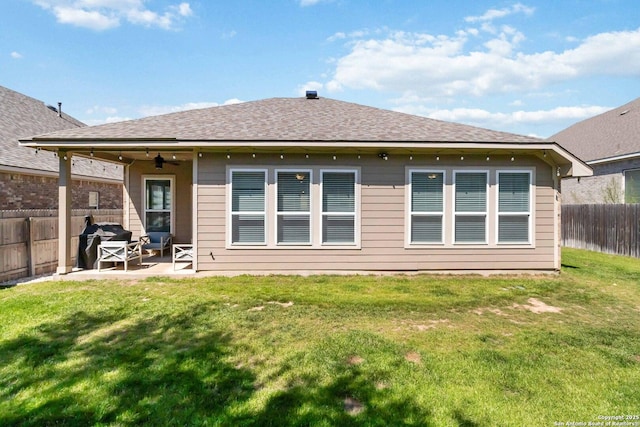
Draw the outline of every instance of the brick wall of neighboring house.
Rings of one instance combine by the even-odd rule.
[[[592,177],[562,179],[563,204],[593,204],[616,203],[624,203],[625,199],[624,186],[624,170],[640,169],[640,159],[632,159],[623,161],[592,165],[594,173]]]
[[[58,209],[58,179],[53,177],[30,175],[15,173],[0,172],[0,209],[12,210],[21,209]],[[123,208],[122,195],[122,184],[72,179],[72,209],[84,209],[91,208],[89,192],[98,192],[98,208],[103,209],[119,209]]]

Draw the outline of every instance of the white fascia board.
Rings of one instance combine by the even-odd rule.
[[[637,158],[640,158],[640,152],[635,153],[625,154],[623,155],[599,159],[589,161],[585,162],[589,165],[594,165],[613,162],[617,161],[626,160]]]
[[[286,149],[290,148],[303,149],[334,149],[338,148],[347,149],[379,149],[390,150],[394,149],[425,150],[469,150],[481,152],[487,150],[495,150],[533,153],[537,151],[541,154],[545,152],[554,153],[553,160],[563,166],[567,176],[590,176],[594,173],[588,165],[554,142],[522,142],[518,143],[498,142],[450,142],[408,141],[289,141],[234,140],[230,141],[182,141],[174,139],[152,139],[146,140],[79,140],[75,141],[63,140],[30,140],[20,141],[20,145],[31,147],[37,147],[68,150],[94,148],[104,150],[121,150],[128,149],[141,151],[146,149],[155,150],[169,147],[174,150],[214,149],[214,150],[243,148],[248,149]]]

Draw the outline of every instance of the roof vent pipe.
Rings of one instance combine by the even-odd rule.
[[[58,117],[62,117],[62,112],[61,108],[62,104],[61,102],[56,103],[58,104]]]
[[[314,91],[308,90],[306,92],[306,99],[319,99],[317,92],[318,91]]]

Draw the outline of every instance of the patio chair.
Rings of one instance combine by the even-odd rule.
[[[101,264],[104,262],[109,262],[113,263],[122,262],[124,263],[124,271],[127,271],[129,262],[138,258],[140,265],[142,262],[142,252],[138,242],[129,243],[126,241],[103,241],[98,247],[98,256],[97,263],[99,272],[101,269]]]
[[[175,268],[176,262],[187,262],[193,264],[193,244],[174,244],[172,252],[173,268],[175,272],[176,266]]]
[[[170,249],[173,237],[170,232],[166,232],[152,231],[140,237],[140,242],[142,250],[160,251],[161,257],[165,256],[164,255],[164,249]]]

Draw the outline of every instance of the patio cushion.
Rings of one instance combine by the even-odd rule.
[[[157,250],[161,251],[161,256],[163,256],[165,248],[169,248],[171,244],[172,240],[172,236],[170,232],[159,232],[149,232],[145,235],[140,237],[140,241],[142,245],[142,249],[147,250]]]

